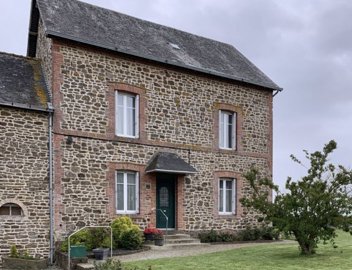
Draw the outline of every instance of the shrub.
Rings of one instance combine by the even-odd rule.
[[[198,235],[199,238],[201,242],[206,243],[213,242],[217,242],[218,240],[217,232],[213,229],[210,230],[212,231],[207,232],[203,232]]]
[[[140,249],[143,243],[143,239],[141,233],[138,228],[133,228],[125,232],[121,235],[120,243],[120,247],[131,250]]]
[[[19,254],[16,246],[14,244],[12,247],[11,245],[10,253],[10,257],[14,258],[18,258],[19,256]]]
[[[125,216],[117,218],[112,222],[113,238],[113,248],[118,248],[116,247],[123,248],[127,248],[126,245],[126,241],[122,242],[122,236],[127,232],[131,230],[138,231],[139,233],[139,227],[132,222],[131,218],[127,217],[128,216]],[[132,232],[131,235],[133,234]]]
[[[70,239],[70,245],[84,245],[88,251],[89,251],[95,248],[102,247],[110,248],[110,230],[105,228],[88,228],[83,230],[82,230],[73,235]],[[61,251],[63,252],[67,252],[68,250],[68,240],[67,237],[61,245]]]
[[[249,227],[244,230],[239,232],[238,235],[238,239],[241,241],[253,241],[261,239],[261,233],[260,229],[256,228],[251,228]]]

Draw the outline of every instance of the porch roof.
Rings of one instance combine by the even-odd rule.
[[[171,173],[178,174],[193,174],[197,172],[195,168],[194,168],[189,164],[177,155],[178,154],[167,152],[157,152],[159,153],[155,154],[149,162],[146,168],[146,173],[157,172]]]

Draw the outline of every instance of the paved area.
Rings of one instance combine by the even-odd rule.
[[[226,244],[208,245],[204,245],[197,247],[192,246],[188,247],[172,248],[166,245],[161,247],[155,246],[151,246],[150,250],[138,253],[128,255],[118,256],[112,257],[117,260],[121,260],[122,262],[143,260],[152,259],[164,258],[171,257],[177,257],[194,256],[196,255],[210,253],[246,247],[264,245],[269,245],[291,244],[294,242],[285,240],[285,241],[274,242],[254,243],[246,243]],[[60,270],[62,269],[55,266],[50,266],[45,270]]]
[[[166,245],[161,247],[153,246],[151,250],[146,251],[134,254],[119,256],[113,258],[123,261],[122,262],[142,260],[163,258],[170,257],[179,257],[192,256],[201,254],[210,253],[227,250],[235,249],[245,247],[263,245],[274,245],[292,243],[292,241],[280,241],[278,242],[252,243],[228,244],[207,245],[203,245],[198,247],[182,247],[175,249],[176,248],[171,249]]]

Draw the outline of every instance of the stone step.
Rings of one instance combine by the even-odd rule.
[[[168,244],[164,245],[168,248],[175,249],[190,248],[194,248],[192,247],[196,248],[203,247],[211,245],[207,243],[199,243],[201,242],[197,243],[196,242],[194,243],[186,243],[172,244]]]
[[[168,239],[178,239],[182,238],[180,239],[189,238],[187,239],[191,238],[190,235],[186,234],[167,234],[169,235],[164,234],[167,238]]]
[[[192,243],[200,243],[200,240],[199,239],[187,238],[180,238],[174,239],[166,238],[166,242],[169,244],[175,244]]]
[[[81,264],[77,264],[76,269],[79,270],[94,270],[94,265],[89,263],[79,263]]]

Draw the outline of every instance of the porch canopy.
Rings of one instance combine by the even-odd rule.
[[[193,174],[197,172],[195,168],[194,168],[189,164],[177,155],[178,154],[167,152],[158,152],[153,156],[149,162],[149,163],[146,168],[146,173],[156,172],[160,172],[178,174]]]

